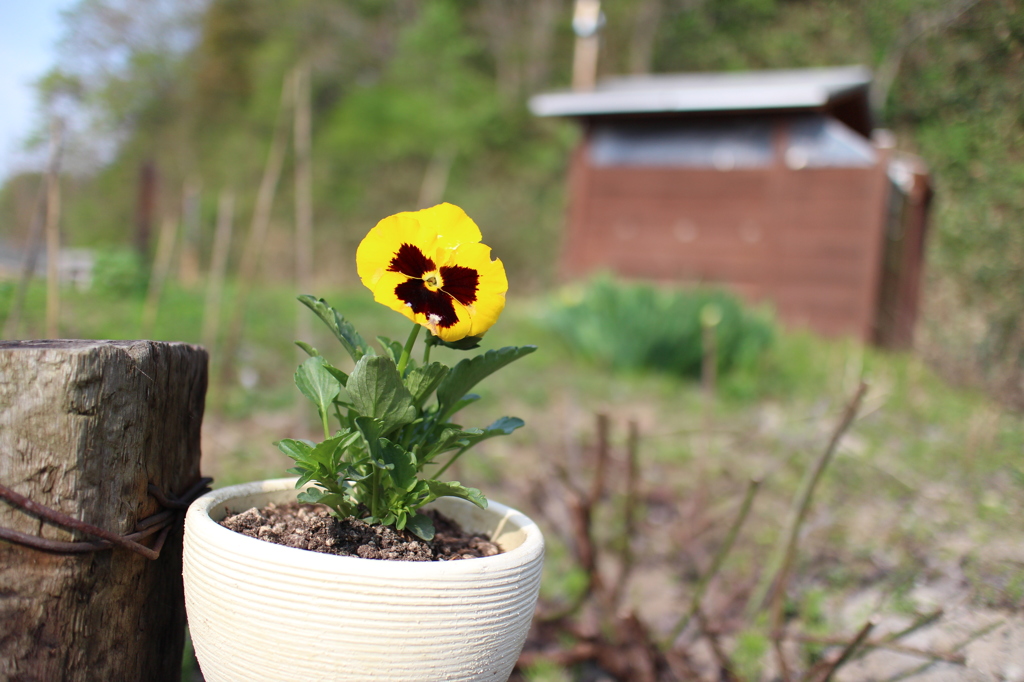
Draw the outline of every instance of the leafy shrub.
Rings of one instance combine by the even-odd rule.
[[[142,259],[136,251],[125,248],[110,248],[97,251],[94,259],[92,285],[99,292],[125,296],[141,295],[145,293],[148,279],[147,269]]]
[[[723,291],[708,289],[664,289],[650,284],[618,282],[608,277],[600,277],[593,280],[571,300],[557,303],[547,317],[547,322],[572,350],[587,360],[618,370],[650,369],[693,378],[700,377],[703,354],[702,314],[720,318],[716,327],[718,371],[723,374],[734,368],[751,364],[773,343],[775,332],[773,323],[764,316],[745,310],[736,297]]]

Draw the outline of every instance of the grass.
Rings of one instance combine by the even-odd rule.
[[[594,439],[594,413],[603,412],[611,418],[613,452],[621,456],[630,420],[640,425],[644,502],[638,511],[643,529],[654,529],[658,499],[673,522],[660,530],[665,545],[644,558],[663,566],[683,593],[703,567],[700,551],[681,550],[688,527],[709,524],[696,546],[712,551],[751,476],[763,477],[764,485],[736,547],[720,573],[718,590],[747,583],[773,547],[804,471],[824,447],[838,416],[862,377],[870,384],[861,414],[842,443],[819,488],[801,538],[792,596],[803,618],[817,627],[850,595],[871,585],[894,614],[915,609],[911,586],[951,575],[960,576],[970,599],[979,606],[1015,610],[1024,608],[1021,563],[994,550],[1023,541],[1019,522],[1024,504],[1024,421],[976,391],[948,386],[915,355],[881,352],[848,340],[827,341],[804,333],[781,333],[758,361],[722,378],[717,394],[709,399],[692,380],[645,370],[613,371],[577,358],[545,324],[547,298],[512,299],[500,323],[485,337],[485,347],[536,343],[541,349],[480,385],[481,400],[461,413],[464,425],[484,425],[505,414],[523,417],[528,425],[509,438],[492,440],[457,465],[453,478],[481,488],[490,496],[531,512],[554,462],[578,467]],[[297,414],[291,376],[298,357],[291,343],[300,306],[286,286],[264,286],[251,293],[239,363],[255,372],[255,385],[211,384],[204,434],[204,469],[222,484],[282,475],[290,464],[270,442],[316,428],[309,410]],[[63,293],[62,333],[68,337],[123,339],[138,336],[143,296],[68,290]],[[151,338],[197,343],[201,335],[203,292],[172,285],[167,289]],[[370,339],[377,333],[403,339],[408,329],[405,319],[374,303],[368,292],[353,289],[324,295]],[[557,532],[549,525],[550,548],[544,594],[548,599],[580,588]],[[41,335],[44,293],[40,285],[29,290],[24,336]],[[755,632],[739,642],[745,666],[756,666],[760,642]],[[313,345],[340,363],[341,351],[314,323]],[[529,673],[529,679],[572,679],[570,672],[541,667]],[[6,317],[13,288],[0,285],[0,316]],[[459,359],[454,351],[435,349],[435,358],[450,363]],[[221,357],[213,350],[210,376],[217,376]]]

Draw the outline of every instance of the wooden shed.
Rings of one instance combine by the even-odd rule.
[[[625,277],[724,285],[751,301],[771,301],[786,324],[806,326],[830,336],[847,335],[891,348],[911,345],[931,191],[927,172],[918,160],[893,154],[891,135],[873,129],[868,99],[871,73],[861,66],[777,71],[620,77],[601,81],[592,90],[539,94],[529,101],[534,115],[572,117],[582,123],[583,135],[571,161],[568,222],[559,269],[569,279],[609,270]]]

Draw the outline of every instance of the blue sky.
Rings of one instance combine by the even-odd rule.
[[[0,105],[0,180],[13,170],[26,164],[27,160],[20,151],[21,143],[33,128],[37,114],[32,82],[45,73],[55,63],[55,49],[62,30],[60,11],[76,4],[74,0],[0,0]]]

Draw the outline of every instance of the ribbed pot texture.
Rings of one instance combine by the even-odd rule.
[[[294,479],[279,479],[227,487],[204,495],[191,504],[185,519],[184,580],[189,629],[206,682],[295,681],[354,681],[373,680],[438,682],[444,680],[507,681],[526,638],[538,593],[543,559],[543,538],[537,526],[522,513],[492,501],[486,511],[457,498],[442,498],[431,505],[472,531],[488,533],[504,551],[498,556],[445,562],[384,561],[329,555],[273,544],[238,534],[216,523],[227,513],[295,500]]]

